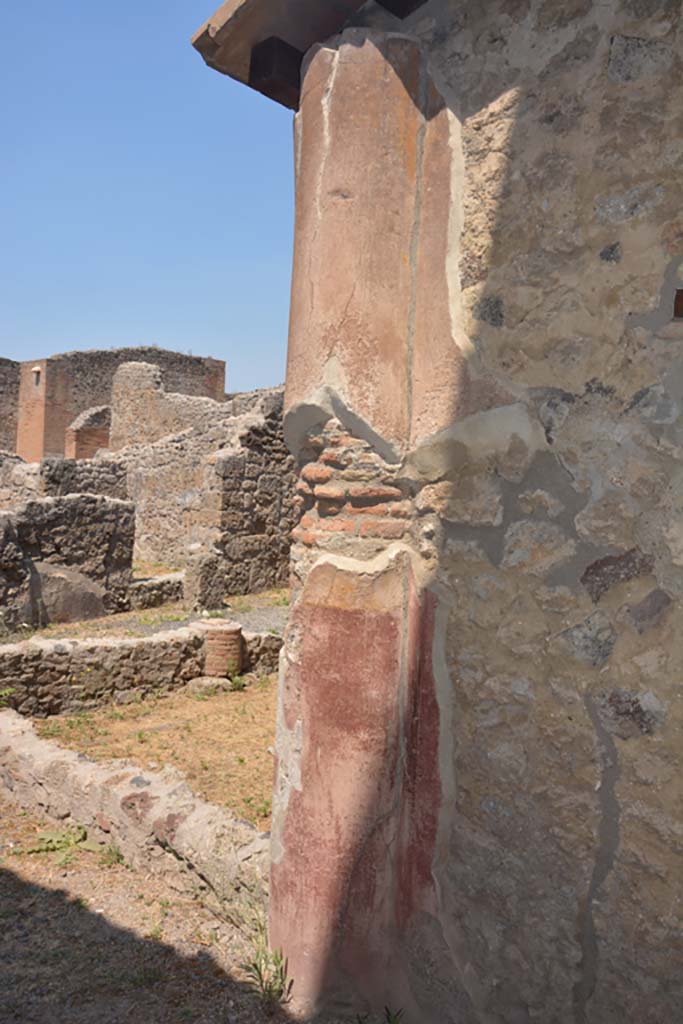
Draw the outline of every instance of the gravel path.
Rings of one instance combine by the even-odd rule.
[[[273,632],[283,634],[287,623],[289,612],[289,607],[265,607],[261,608],[255,608],[249,611],[231,613],[228,607],[227,614],[242,624],[243,630],[251,632]]]

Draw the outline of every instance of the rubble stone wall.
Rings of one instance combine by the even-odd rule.
[[[60,497],[68,494],[85,493],[107,496],[124,500],[128,499],[126,468],[124,463],[113,458],[81,460],[58,458],[47,458],[38,463],[27,463],[19,457],[5,452],[0,452],[0,508],[7,510],[15,509],[32,499],[42,497]]]
[[[86,493],[124,500],[128,500],[127,471],[125,463],[115,458],[108,457],[100,459],[83,459],[55,458],[42,460],[38,470],[40,491],[44,496],[59,497],[69,494]]]
[[[678,670],[683,654],[683,486],[680,463],[683,440],[683,325],[673,316],[677,292],[683,290],[683,223],[679,206],[683,17],[679,2],[503,0],[481,5],[431,0],[403,24],[413,39],[395,37],[397,22],[372,4],[357,17],[378,33],[352,32],[315,49],[305,61],[302,107],[297,117],[297,233],[285,431],[300,459],[300,522],[293,551],[294,598],[283,659],[273,831],[271,940],[283,948],[304,1001],[351,991],[369,1006],[401,1005],[409,1018],[426,1022],[601,1024],[669,1020],[683,1000],[680,742],[683,715]]]
[[[16,442],[20,377],[20,364],[11,360],[0,357],[0,450],[15,451]]]
[[[125,363],[136,362],[150,363],[159,367],[165,387],[168,391],[191,395],[208,397],[218,401],[223,399],[225,387],[225,362],[208,357],[194,356],[150,346],[106,350],[76,351],[53,357],[52,362],[59,362],[70,379],[74,401],[74,418],[91,407],[109,404],[113,379],[119,367]]]
[[[0,677],[3,689],[11,689],[10,704],[22,714],[41,717],[53,714],[75,712],[94,708],[112,700],[121,703],[172,690],[187,683],[203,674],[204,644],[200,631],[187,628],[152,635],[144,638],[75,640],[32,640],[16,644],[0,645]]]
[[[282,431],[282,389],[269,389],[242,396],[233,396],[225,403],[165,393],[156,368],[139,364],[122,367],[116,378],[113,401],[112,444],[138,437],[143,409],[156,408],[152,439],[163,422],[165,435],[150,443],[136,443],[117,450],[115,459],[126,466],[128,493],[136,508],[136,557],[175,568],[188,567],[188,598],[199,607],[219,606],[226,594],[258,590],[287,583],[290,533],[294,525],[294,462],[284,442]]]
[[[12,628],[21,623],[44,625],[54,621],[76,621],[127,608],[131,581],[135,522],[133,506],[129,502],[88,494],[75,494],[62,497],[33,499],[19,509],[0,515],[0,615],[3,626]]]
[[[9,452],[0,451],[0,509],[10,510],[41,494],[41,487],[39,467],[34,464],[28,464],[21,458]]]
[[[153,695],[167,693],[203,676],[205,667],[205,631],[195,625],[136,638],[48,639],[33,639],[19,643],[0,644],[0,690],[8,691],[7,704],[23,715],[38,717],[89,710],[111,702],[126,703]],[[276,672],[282,639],[273,633],[243,633],[243,672],[262,675]]]
[[[17,457],[0,452],[0,508],[16,508],[31,498],[86,493],[133,501],[136,515],[135,556],[139,560],[173,569],[187,569],[187,597],[197,607],[220,607],[226,594],[255,591],[288,583],[290,535],[296,521],[294,506],[295,464],[284,442],[282,427],[282,387],[227,397],[225,402],[164,392],[159,368],[145,363],[124,364],[115,378],[113,423],[120,439],[154,438],[160,429],[163,436],[151,442],[130,443],[114,452],[87,459],[45,458],[39,464],[25,463]],[[108,410],[89,410],[82,419],[98,421]],[[156,407],[160,414],[147,415]]]

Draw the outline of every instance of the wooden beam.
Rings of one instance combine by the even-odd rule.
[[[260,91],[288,107],[297,107],[299,98],[293,99],[292,90],[294,55],[285,46],[303,56],[313,45],[338,33],[361,8],[366,0],[227,0],[195,35],[192,42],[209,66]],[[378,0],[385,9],[400,18],[404,18],[427,0]],[[257,48],[274,39],[281,44],[280,51]],[[270,71],[266,65],[269,60],[271,64]]]
[[[300,89],[300,76],[303,53],[277,37],[270,37],[254,47],[251,55],[249,85],[266,96],[291,109],[298,109]]]

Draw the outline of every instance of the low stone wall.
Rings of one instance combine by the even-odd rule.
[[[0,509],[7,510],[15,509],[36,498],[45,497],[60,497],[68,494],[87,493],[127,500],[128,496],[126,465],[115,458],[91,459],[78,459],[54,457],[46,458],[39,463],[27,463],[18,456],[8,452],[0,451]]]
[[[183,600],[184,588],[184,573],[170,573],[159,576],[136,580],[131,586],[129,594],[131,609],[145,609],[157,607],[169,602],[179,602]]]
[[[12,691],[7,704],[22,714],[37,717],[88,710],[110,701],[125,703],[180,687],[203,674],[204,652],[203,636],[196,630],[187,628],[154,634],[148,637],[124,639],[60,640],[30,640],[22,643],[0,646],[0,688]]]
[[[283,644],[283,638],[273,633],[259,633],[243,632],[243,673],[256,673],[260,675],[264,675],[277,672],[279,664],[279,657]]]
[[[76,621],[127,608],[131,581],[135,523],[133,506],[129,503],[92,494],[75,494],[62,497],[31,500],[16,511],[0,515],[0,622],[10,629],[21,623],[40,625],[62,621]]]
[[[205,632],[200,626],[192,626],[136,638],[60,639],[33,639],[19,643],[0,645],[0,690],[9,691],[7,705],[23,715],[38,717],[90,710],[112,701],[121,704],[172,691],[204,675],[205,657]],[[276,671],[282,639],[274,634],[243,633],[243,671],[264,674]]]
[[[100,495],[125,500],[129,498],[127,484],[127,473],[125,464],[121,461],[111,458],[98,460],[94,459],[49,458],[42,460],[39,467],[40,487],[41,493],[46,496],[63,496],[69,494],[84,493]]]
[[[157,875],[171,875],[182,890],[208,890],[223,907],[245,898],[250,902],[266,897],[270,838],[227,812],[196,797],[179,772],[170,768],[156,774],[119,760],[99,764],[36,736],[31,723],[10,711],[0,712],[0,788],[15,805],[29,811],[40,810],[63,826],[69,823],[86,827],[89,837],[118,848],[127,863]]]

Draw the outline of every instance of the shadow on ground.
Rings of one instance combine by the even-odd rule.
[[[0,1023],[5,1024],[202,1024],[243,1024],[268,1020],[279,1022],[289,1019],[285,1013],[269,1014],[247,986],[223,971],[208,952],[185,957],[160,941],[140,937],[115,925],[63,892],[28,883],[10,871],[0,868]]]

